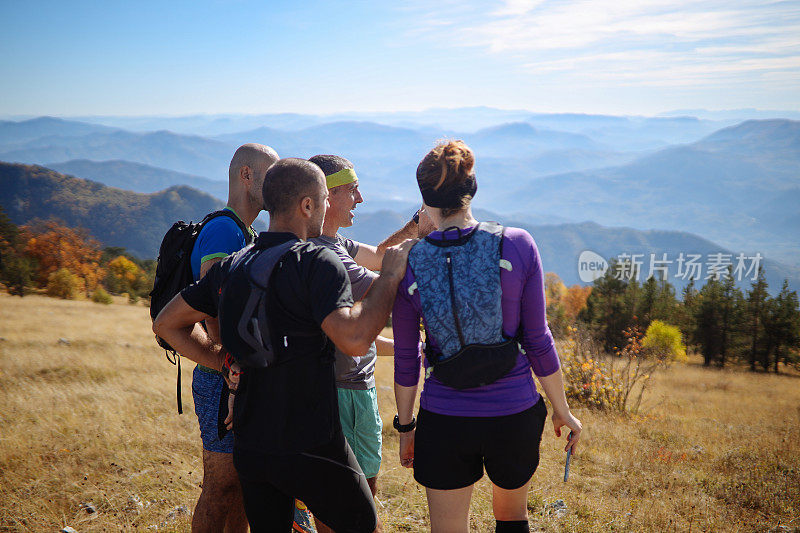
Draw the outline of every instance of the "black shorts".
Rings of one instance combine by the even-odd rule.
[[[337,532],[368,533],[376,528],[377,516],[372,494],[367,481],[341,431],[328,443],[303,453],[283,454],[266,454],[234,448],[233,459],[241,484],[246,514],[253,533],[282,531],[290,532],[293,519],[295,498],[301,500],[317,518]]]
[[[484,466],[491,481],[500,488],[511,490],[519,488],[530,480],[539,463],[539,448],[547,412],[544,401],[541,397],[536,404],[527,410],[511,415],[492,417],[467,417],[443,415],[420,409],[418,416],[414,452],[414,477],[422,485],[428,488],[446,490],[467,487],[483,477]]]

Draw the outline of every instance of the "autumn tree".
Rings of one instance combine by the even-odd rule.
[[[550,272],[546,272],[544,281],[548,324],[554,335],[563,335],[566,331],[566,327],[569,325],[563,300],[568,291],[565,285],[557,274]]]
[[[90,236],[86,230],[69,228],[54,221],[47,221],[41,224],[22,226],[21,233],[24,244],[24,251],[27,256],[36,260],[37,266],[35,278],[41,287],[47,284],[51,274],[61,269],[66,269],[78,277],[84,291],[88,293],[95,289],[105,273],[99,264],[101,254],[99,243]]]
[[[67,269],[62,267],[48,275],[48,281],[46,287],[46,293],[50,296],[65,299],[75,299],[80,288],[81,282],[80,278]]]
[[[123,255],[119,255],[108,262],[106,266],[107,274],[105,281],[106,285],[111,292],[118,293],[127,293],[133,295],[137,295],[144,289],[147,282],[145,274],[142,270],[134,261]]]
[[[673,361],[685,362],[688,360],[685,348],[682,341],[682,336],[678,327],[666,323],[660,320],[653,320],[648,327],[642,341],[642,345],[649,353],[666,362]]]
[[[131,254],[123,247],[105,247],[102,251],[100,264],[106,272],[106,276],[102,283],[107,290],[115,294],[128,293],[132,300],[148,296],[152,289],[155,276],[155,269],[157,264],[155,260],[142,260]]]
[[[562,299],[567,319],[571,323],[575,321],[582,310],[586,308],[586,303],[592,291],[592,286],[571,285],[567,290]]]

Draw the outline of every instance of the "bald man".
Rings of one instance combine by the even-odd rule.
[[[248,527],[243,505],[240,484],[232,461],[233,433],[226,431],[222,424],[227,414],[227,387],[223,376],[216,370],[198,364],[193,371],[192,393],[203,445],[203,478],[202,491],[193,515],[192,528],[193,533],[246,532]],[[206,223],[197,237],[190,259],[194,280],[200,280],[215,263],[254,241],[255,233],[251,226],[263,207],[262,186],[267,170],[279,159],[277,153],[268,146],[252,143],[243,145],[236,150],[229,167],[229,190],[225,216],[219,216]],[[219,340],[217,321],[213,319],[206,319],[205,326],[212,338]]]

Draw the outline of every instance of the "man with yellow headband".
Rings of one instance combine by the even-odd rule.
[[[354,210],[363,199],[358,188],[358,178],[351,162],[345,158],[333,155],[318,155],[308,159],[321,168],[326,177],[329,194],[329,206],[326,212],[321,236],[310,240],[334,251],[345,266],[351,284],[354,301],[362,299],[378,275],[372,271],[380,269],[385,249],[408,238],[416,238],[419,231],[417,223],[414,219],[376,247],[354,241],[337,234],[340,228],[353,226]],[[337,348],[335,365],[340,419],[344,434],[364,473],[374,497],[376,491],[376,482],[381,463],[382,423],[378,410],[374,371],[377,355],[394,355],[393,340],[378,336],[366,356],[354,358],[343,353]],[[317,520],[317,529],[322,533],[331,531]]]

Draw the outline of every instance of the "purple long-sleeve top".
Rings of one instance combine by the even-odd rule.
[[[458,416],[502,416],[520,412],[533,406],[540,398],[530,369],[539,377],[550,375],[559,369],[560,363],[546,317],[546,307],[542,266],[537,247],[531,235],[523,229],[506,227],[501,256],[512,264],[512,270],[501,269],[503,328],[505,334],[512,337],[522,325],[522,351],[518,354],[516,366],[504,377],[489,385],[473,389],[457,390],[443,384],[432,374],[425,380],[421,397],[421,408],[435,413]],[[396,383],[402,386],[415,386],[419,381],[422,360],[426,369],[430,365],[421,352],[419,326],[422,315],[419,291],[409,294],[409,288],[416,280],[410,266],[399,286],[392,317],[395,348],[394,366]],[[443,232],[437,231],[430,234],[433,239],[443,239]],[[453,239],[456,233],[452,230],[446,236]]]

